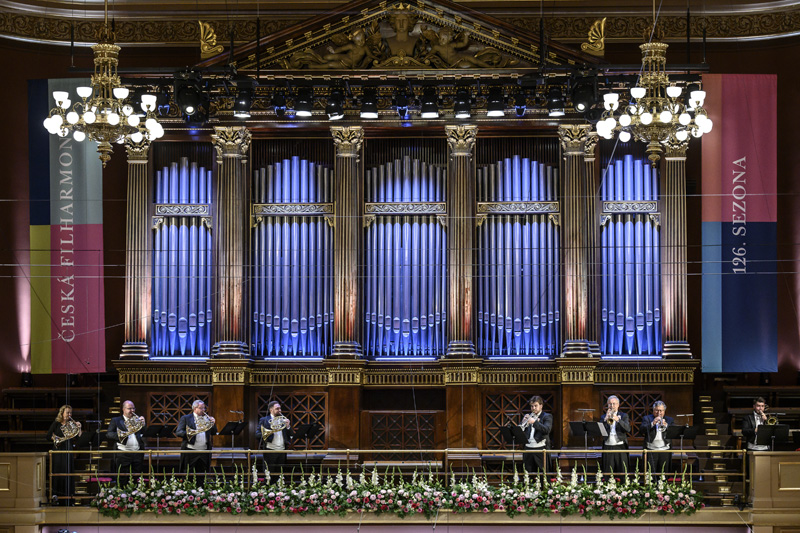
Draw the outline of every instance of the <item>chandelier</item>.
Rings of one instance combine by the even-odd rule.
[[[712,130],[712,122],[703,106],[706,94],[696,85],[689,85],[687,99],[683,88],[671,83],[666,72],[666,43],[654,41],[639,45],[642,52],[642,69],[638,85],[630,89],[630,98],[621,100],[617,92],[604,93],[604,111],[596,126],[597,135],[610,140],[616,132],[621,143],[633,140],[647,143],[646,154],[654,167],[659,161],[665,144],[686,141],[690,135],[697,138]]]
[[[90,140],[98,143],[97,151],[104,168],[110,159],[113,149],[112,144],[124,144],[127,139],[137,144],[145,139],[149,141],[161,138],[165,132],[155,116],[157,97],[153,94],[141,94],[141,111],[134,109],[133,103],[127,101],[130,94],[129,89],[123,86],[117,72],[118,58],[120,47],[114,44],[115,36],[108,23],[108,4],[105,0],[105,21],[97,43],[91,47],[94,53],[94,73],[91,77],[91,86],[77,87],[76,92],[81,100],[72,104],[67,91],[54,91],[53,95],[56,105],[44,121],[45,128],[52,134],[63,138],[71,134],[76,141]]]

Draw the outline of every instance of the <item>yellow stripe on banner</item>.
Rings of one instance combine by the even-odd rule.
[[[37,374],[52,374],[52,331],[51,308],[51,226],[30,226],[30,260],[31,264],[30,277],[31,303],[31,372]]]

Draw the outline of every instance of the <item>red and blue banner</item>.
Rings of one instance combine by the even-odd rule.
[[[704,372],[777,372],[777,304],[776,265],[777,199],[777,77],[773,75],[704,75],[702,84],[706,94],[705,107],[714,123],[714,132],[703,137],[702,154],[702,233],[703,255],[702,312],[702,368]]]
[[[97,156],[95,142],[76,142],[71,136],[61,137],[50,135],[42,124],[54,102],[51,96],[54,90],[68,91],[73,96],[78,85],[90,85],[87,79],[37,80],[29,82],[29,154],[31,293],[31,372],[36,373],[80,373],[105,371],[105,338],[103,270],[102,191],[102,166]]]

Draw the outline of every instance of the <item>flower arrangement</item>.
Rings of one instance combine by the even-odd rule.
[[[625,475],[624,480],[604,479],[599,471],[593,483],[589,483],[584,470],[581,483],[577,469],[573,469],[569,482],[564,482],[559,471],[555,480],[544,480],[540,477],[515,472],[511,483],[491,486],[485,474],[458,476],[452,472],[447,487],[433,470],[421,475],[415,471],[410,480],[392,471],[379,476],[376,468],[368,475],[364,470],[355,476],[349,472],[326,476],[312,473],[296,484],[287,484],[282,474],[274,483],[269,483],[270,475],[266,471],[265,482],[260,481],[254,467],[251,477],[239,472],[231,477],[209,476],[204,486],[198,486],[193,478],[140,479],[123,487],[102,486],[91,503],[101,514],[115,518],[141,513],[203,515],[209,512],[251,515],[261,513],[286,514],[344,515],[349,512],[382,514],[391,512],[401,518],[420,515],[430,519],[442,511],[460,513],[475,512],[479,513],[504,512],[510,517],[518,515],[581,515],[589,519],[596,516],[605,516],[613,519],[639,516],[649,510],[664,515],[693,513],[703,507],[701,494],[693,489],[687,475],[677,482],[666,482],[662,475],[656,483],[650,475]]]

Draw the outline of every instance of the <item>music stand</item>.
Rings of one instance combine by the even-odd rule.
[[[785,424],[767,425],[763,424],[758,426],[758,429],[756,437],[756,445],[770,445],[770,451],[774,451],[775,443],[782,444],[789,440],[789,426]]]
[[[588,436],[606,438],[608,437],[608,433],[603,422],[598,422],[581,420],[583,421],[569,421],[570,432],[572,436],[584,438],[584,457],[585,467],[588,471]]]
[[[317,422],[313,422],[309,424],[303,424],[299,426],[296,432],[294,432],[293,439],[293,443],[299,440],[306,439],[310,442],[314,438],[318,435],[322,428],[321,424]],[[307,452],[304,456],[304,464],[308,464],[308,455]]]
[[[247,423],[242,421],[229,421],[223,428],[223,429],[215,434],[222,436],[231,435],[231,456],[232,464],[234,464],[234,455],[235,441],[235,437],[240,434],[245,427],[246,427]]]

